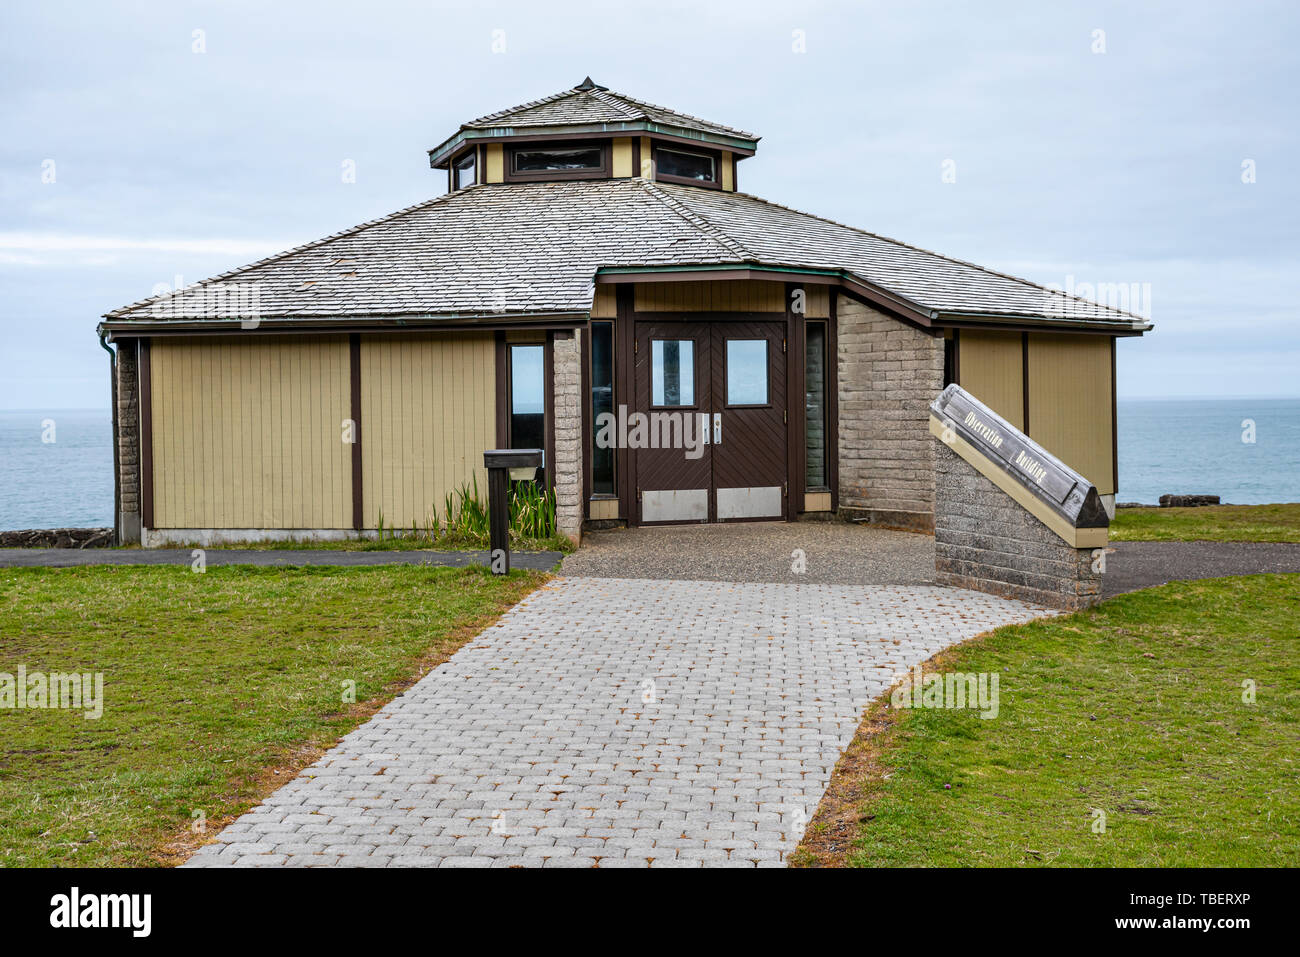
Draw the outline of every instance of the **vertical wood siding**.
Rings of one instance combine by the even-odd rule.
[[[609,284],[595,284],[591,314],[592,318],[607,318],[612,319],[617,317],[617,307],[616,286]]]
[[[445,494],[477,477],[480,498],[486,501],[486,472],[482,466],[484,450],[495,447],[496,386],[494,337],[489,333],[451,334],[370,335],[361,337],[362,459],[365,528],[376,529],[381,509],[385,526],[410,528],[412,520],[422,527],[434,506],[443,518]]]
[[[616,178],[624,178],[633,176],[633,158],[632,141],[630,137],[614,138],[612,146],[611,175]]]
[[[1029,409],[1031,437],[1089,479],[1101,494],[1114,494],[1110,337],[1037,333],[1029,335]],[[965,336],[962,332],[962,372],[965,376]]]
[[[1016,332],[993,332],[962,329],[958,334],[959,370],[959,384],[1019,429],[1024,429],[1023,364],[1023,346],[1021,334]]]
[[[784,283],[775,281],[743,280],[708,280],[697,282],[637,283],[635,289],[635,310],[642,312],[696,312],[719,311],[784,313],[785,309]]]
[[[159,337],[152,345],[155,524],[156,528],[287,529],[348,528],[351,524],[350,446],[342,442],[342,423],[349,415],[348,345],[344,336]]]

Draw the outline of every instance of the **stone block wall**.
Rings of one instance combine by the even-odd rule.
[[[927,531],[934,527],[933,439],[929,432],[929,404],[943,388],[944,341],[859,302],[839,295],[837,303],[839,402],[839,504],[842,516],[876,524]]]
[[[935,466],[935,534],[936,580],[940,583],[1069,610],[1087,607],[1100,601],[1101,574],[1094,570],[1093,549],[1072,547],[949,447],[933,437]]]
[[[140,542],[141,533],[140,446],[140,427],[138,353],[137,340],[123,338],[116,343],[117,361],[117,422],[118,434],[121,538],[124,543]]]
[[[583,519],[582,482],[583,459],[582,420],[581,330],[576,330],[565,339],[557,334],[553,342],[553,404],[555,424],[554,477],[557,506],[557,524],[559,532],[577,543],[580,539]]]

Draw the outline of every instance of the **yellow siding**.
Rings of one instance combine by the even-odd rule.
[[[1055,334],[1031,334],[1029,338],[1029,433],[1032,438],[1089,479],[1102,495],[1115,493],[1113,466],[1111,338],[1102,336]]]
[[[482,452],[495,446],[495,347],[491,333],[362,336],[361,344],[362,466],[364,497],[364,526],[375,529],[382,509],[385,527],[410,527],[412,520],[423,526],[434,506],[443,518],[445,494],[477,478],[479,497],[485,501],[487,488]]]
[[[735,187],[734,180],[734,161],[733,154],[724,150],[721,155],[721,181],[722,189],[726,191],[734,191]]]
[[[487,144],[485,158],[485,183],[500,183],[504,181],[504,153],[502,144]]]
[[[600,284],[595,286],[591,315],[594,318],[617,318],[616,286],[608,284]]]
[[[351,446],[342,441],[342,423],[350,414],[348,342],[345,336],[155,338],[151,351],[155,509],[156,528],[241,529],[337,529],[351,526]]]
[[[960,330],[958,334],[958,376],[960,385],[1018,428],[1023,430],[1024,397],[1023,392],[1023,343],[1021,333]]]
[[[589,502],[589,511],[591,520],[611,520],[619,518],[619,501],[615,499],[594,499]]]
[[[809,284],[802,287],[805,292],[805,318],[829,318],[830,286]]]
[[[633,169],[632,138],[622,137],[613,139],[612,156],[612,176],[616,178],[632,177]]]
[[[653,178],[653,162],[650,137],[642,136],[640,140],[641,171],[640,176],[647,179]]]
[[[716,280],[695,282],[638,283],[635,290],[635,307],[637,311],[660,312],[735,311],[742,312],[770,312],[785,313],[784,283],[773,281],[741,280]]]

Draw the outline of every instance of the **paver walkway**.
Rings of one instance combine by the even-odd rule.
[[[942,648],[1004,623],[1024,621],[1046,612],[1018,602],[936,586],[761,584],[562,577],[542,587],[258,807],[237,820],[187,862],[189,866],[237,865],[496,866],[777,866],[795,848],[866,705],[903,671]]]

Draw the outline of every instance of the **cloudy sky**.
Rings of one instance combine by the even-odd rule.
[[[107,360],[93,332],[100,315],[180,276],[190,282],[439,194],[446,180],[428,168],[425,152],[467,119],[571,87],[587,75],[617,91],[760,133],[759,154],[739,166],[740,187],[759,196],[1045,283],[1149,287],[1154,334],[1120,343],[1121,396],[1300,395],[1298,115],[1300,16],[1294,3],[741,3],[658,0],[654,4],[362,2],[49,2],[3,5],[0,26],[0,322],[4,345],[0,410],[108,406]],[[357,181],[340,175],[350,159]]]

